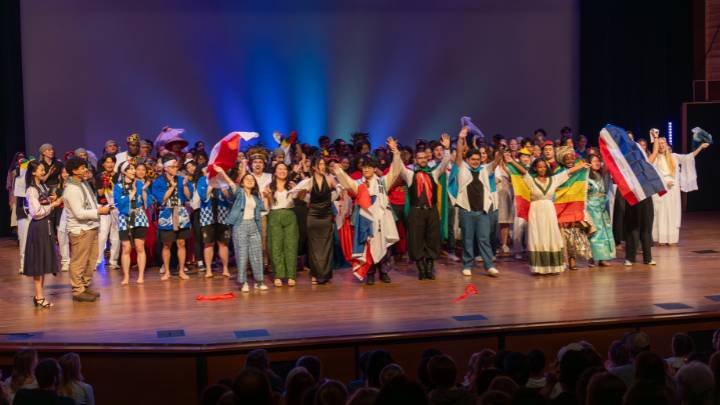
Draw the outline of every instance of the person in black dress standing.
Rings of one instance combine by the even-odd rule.
[[[300,182],[291,192],[301,193],[305,190],[309,195],[309,201],[307,217],[307,251],[312,284],[326,284],[332,277],[333,224],[333,215],[332,202],[337,196],[335,179],[327,174],[327,162],[321,157],[315,157],[312,162],[312,176]]]
[[[27,212],[30,220],[24,258],[24,275],[33,277],[35,292],[33,299],[35,306],[41,308],[47,308],[54,305],[44,296],[43,290],[45,274],[57,274],[60,270],[57,246],[55,242],[56,236],[56,230],[53,214],[56,208],[62,204],[62,198],[51,192],[45,184],[46,173],[44,165],[36,161],[31,161],[26,172],[26,189]]]

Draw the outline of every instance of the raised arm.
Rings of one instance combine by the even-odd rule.
[[[511,154],[508,152],[503,153],[503,158],[505,162],[506,166],[509,165],[513,166],[514,168],[520,172],[523,176],[527,174],[527,170],[521,165],[513,159]]]
[[[347,190],[353,194],[357,194],[357,183],[351,178],[347,174],[339,164],[335,164],[333,167],[333,172],[335,176],[343,188]]]
[[[581,162],[578,162],[573,166],[567,170],[569,175],[571,175],[581,170],[590,168],[590,164],[589,163],[584,161],[579,161]]]
[[[440,142],[445,150],[441,162],[436,166],[432,172],[433,177],[436,182],[439,181],[439,177],[445,172],[451,160],[451,157],[449,149],[451,144],[449,134],[442,134]]]
[[[695,157],[703,150],[709,147],[711,145],[708,143],[703,143],[697,147],[691,154]]]
[[[234,181],[229,177],[223,168],[217,165],[213,165],[213,167],[219,176],[227,183],[234,193],[236,192],[238,187]]]
[[[402,161],[400,152],[398,148],[396,140],[390,136],[386,142],[393,156],[389,171],[385,176],[385,183],[388,188],[393,186],[396,180],[401,176],[405,169]]]
[[[467,145],[467,139],[468,129],[467,127],[463,127],[458,135],[458,139],[456,145],[456,149],[455,164],[459,167],[462,165],[464,152]]]
[[[648,156],[648,161],[653,164],[654,164],[657,158],[659,150],[659,144],[658,140],[659,136],[659,130],[654,128],[649,131],[650,140],[652,144],[652,152]]]

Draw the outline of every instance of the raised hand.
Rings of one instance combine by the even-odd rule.
[[[504,152],[502,156],[503,156],[503,158],[504,162],[509,163],[511,163],[513,160],[512,156],[510,152]]]
[[[461,139],[466,139],[469,130],[467,126],[464,126],[460,131],[458,137]]]
[[[711,145],[708,143],[702,143],[700,146],[701,149],[705,149],[709,147]]]
[[[443,133],[441,136],[440,141],[441,145],[446,149],[449,149],[451,144],[450,137],[447,133]]]
[[[398,151],[397,141],[392,137],[389,137],[386,142],[386,143],[391,151],[392,152],[394,153]]]

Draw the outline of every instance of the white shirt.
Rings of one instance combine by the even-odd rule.
[[[246,196],[245,206],[244,209],[243,216],[243,220],[250,220],[254,219],[256,203],[254,197],[250,196]]]
[[[272,175],[269,173],[263,173],[259,176],[253,174],[253,176],[256,180],[258,187],[259,190],[265,190],[266,187],[268,187],[272,180]],[[268,211],[262,211],[260,216],[264,216],[268,214]]]
[[[274,195],[274,201],[272,204],[271,210],[284,209],[293,207],[293,201],[288,194],[289,194],[287,190],[277,190]]]

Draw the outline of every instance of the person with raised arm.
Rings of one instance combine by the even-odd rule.
[[[459,134],[456,147],[455,164],[451,177],[453,181],[449,184],[450,192],[455,195],[455,203],[459,208],[459,221],[462,235],[463,247],[462,261],[463,265],[462,275],[471,276],[477,247],[482,258],[487,276],[496,277],[500,274],[493,262],[493,250],[491,244],[491,238],[492,220],[491,213],[496,206],[495,196],[491,189],[491,182],[489,176],[493,174],[503,156],[498,153],[498,158],[486,165],[481,165],[481,154],[479,150],[474,148],[466,152],[468,128],[464,126]]]
[[[530,190],[531,199],[528,218],[528,258],[532,274],[558,274],[565,271],[563,247],[563,240],[558,223],[556,210],[553,201],[556,189],[568,180],[571,174],[583,169],[590,168],[588,163],[579,163],[570,168],[552,176],[547,162],[541,158],[535,159],[528,170],[513,159],[509,153],[504,153],[505,164],[512,166],[523,175],[523,179],[526,185]]]
[[[351,220],[353,227],[353,273],[359,280],[364,281],[369,285],[374,285],[376,272],[380,272],[380,280],[384,283],[390,283],[391,279],[388,272],[389,247],[398,241],[399,237],[388,195],[388,190],[398,177],[404,168],[396,141],[391,137],[386,141],[393,155],[393,159],[390,169],[386,175],[380,176],[376,173],[378,166],[377,161],[370,156],[363,157],[357,162],[363,177],[358,180],[354,180],[342,169],[341,165],[335,165],[334,172],[339,182],[350,194],[354,199],[354,205]]]
[[[441,243],[440,236],[440,224],[436,208],[438,203],[438,195],[437,184],[440,176],[444,173],[451,159],[449,148],[451,143],[448,134],[442,134],[440,143],[444,149],[443,157],[440,163],[433,168],[428,167],[430,155],[423,149],[418,148],[415,153],[415,166],[413,171],[403,166],[401,174],[409,189],[408,195],[410,207],[408,218],[408,250],[410,259],[416,262],[419,280],[434,280],[434,262],[439,256]]]
[[[238,271],[237,280],[241,287],[241,292],[250,293],[250,286],[246,279],[247,275],[246,268],[249,260],[252,270],[255,290],[265,291],[269,288],[264,284],[261,231],[261,212],[265,210],[265,206],[259,192],[258,185],[255,177],[244,169],[244,165],[240,168],[239,179],[239,187],[235,184],[220,166],[214,165],[214,169],[230,186],[234,193],[234,203],[224,223],[233,227],[233,240]]]

